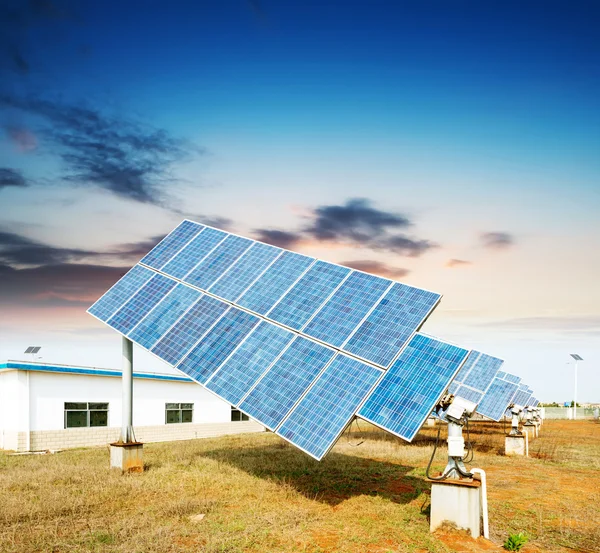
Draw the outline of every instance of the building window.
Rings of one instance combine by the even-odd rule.
[[[232,422],[243,421],[248,421],[250,417],[232,406],[231,409],[231,420]]]
[[[166,403],[166,414],[165,418],[166,424],[179,423],[191,423],[193,420],[193,403]]]
[[[64,407],[65,411],[64,416],[64,428],[93,427],[104,427],[108,426],[108,415],[109,403],[70,402],[65,402]]]

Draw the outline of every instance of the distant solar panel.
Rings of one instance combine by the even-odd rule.
[[[391,366],[403,376],[410,373],[414,378],[399,389],[399,404],[412,411],[401,412],[401,431],[409,436],[421,418],[422,404],[430,405],[440,386],[445,387],[460,365],[455,357],[460,349],[420,335],[410,338],[441,299],[440,295],[261,243],[188,221],[181,224],[89,309],[91,313],[274,431],[281,425],[282,436],[319,459],[331,448],[385,367]],[[410,339],[414,356],[407,361],[400,352]],[[397,369],[396,357],[406,360],[405,370]]]
[[[458,397],[463,398],[476,404],[480,402],[484,394],[482,391],[475,390],[466,386],[462,385],[457,388],[455,392],[450,392]]]
[[[304,338],[298,337],[271,367],[239,405],[239,408],[250,416],[258,420],[273,432],[335,354],[334,350],[328,348]]]
[[[412,440],[444,393],[450,380],[454,377],[467,357],[468,350],[435,339],[421,334],[416,334],[385,374],[358,412],[358,416],[408,441]]]
[[[204,229],[204,226],[190,221],[185,220],[173,231],[168,235],[143,258],[141,262],[150,267],[157,269],[161,269],[168,259],[177,253],[180,249],[184,247],[187,242]]]
[[[503,373],[504,378],[495,377],[487,391],[478,405],[477,412],[482,415],[494,421],[499,421],[502,417],[517,391],[518,385],[510,381],[514,377],[508,373]]]
[[[278,429],[277,433],[310,455],[319,460],[328,452],[351,421],[365,395],[370,391],[383,372],[372,366],[340,354],[334,360],[325,370]]]
[[[527,403],[532,394],[528,389],[527,385],[523,384],[520,384],[516,393],[513,399],[513,403],[514,403],[523,407],[527,406]]]

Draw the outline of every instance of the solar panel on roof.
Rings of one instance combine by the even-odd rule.
[[[157,274],[151,279],[134,294],[130,300],[123,305],[106,323],[121,333],[126,334],[144,318],[166,295],[171,289],[175,287],[176,282],[160,274]]]
[[[169,331],[165,333],[151,351],[159,357],[172,365],[176,365],[190,350],[213,326],[228,309],[228,305],[210,296],[202,295],[195,305],[179,319]]]
[[[142,263],[156,269],[161,269],[168,259],[169,259],[197,234],[205,228],[203,226],[193,222],[185,220],[173,231],[170,233],[141,260]]]
[[[434,293],[404,285],[399,283],[395,283],[351,336],[342,348],[352,354],[383,367],[389,366],[401,348],[438,303],[440,296]]]
[[[207,382],[206,387],[219,395],[236,407],[239,403],[263,374],[286,348],[296,335],[291,332],[263,320],[248,337]]]
[[[259,421],[273,432],[327,364],[334,357],[335,351],[307,339],[298,336],[260,380],[239,405],[240,410]]]
[[[151,349],[154,345],[162,336],[179,318],[186,311],[200,298],[201,292],[186,286],[179,284],[166,296],[162,299],[146,317],[130,332],[128,336],[147,349]]]
[[[232,307],[223,315],[209,332],[203,337],[177,366],[177,368],[200,383],[205,383],[208,379],[219,367],[223,362],[259,322],[259,318],[242,310]]]
[[[317,260],[310,268],[267,314],[269,318],[298,331],[308,321],[341,283],[346,276],[350,273],[350,269]]]
[[[412,440],[441,397],[449,382],[456,374],[467,357],[468,350],[435,339],[421,334],[416,334],[385,374],[358,412],[358,416],[408,441]]]
[[[382,371],[372,366],[341,354],[339,354],[320,376],[277,430],[277,434],[283,437],[310,455],[319,460],[328,452],[351,421],[365,396],[381,376]]]

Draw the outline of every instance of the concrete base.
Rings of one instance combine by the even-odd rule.
[[[427,426],[430,427],[434,427],[436,424],[436,419],[433,417],[431,417],[427,419]]]
[[[138,472],[143,472],[143,444],[138,442],[128,443],[117,443],[119,442],[110,444],[110,468],[119,470],[123,473]]]
[[[468,481],[446,480],[448,481],[432,482],[431,498],[430,531],[433,532],[445,522],[454,523],[458,528],[468,530],[473,538],[478,538],[481,534],[480,481]]]
[[[515,436],[509,436],[511,435],[505,437],[505,455],[510,456],[517,456],[515,455],[526,456],[526,441],[527,439],[525,435]]]
[[[528,433],[528,437],[530,442],[533,438],[538,438],[538,426],[534,423],[528,423],[524,425],[523,426],[523,431]]]

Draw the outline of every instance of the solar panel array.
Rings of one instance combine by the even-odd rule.
[[[478,405],[477,412],[482,415],[494,421],[499,421],[504,414],[507,408],[513,401],[513,399],[518,390],[520,378],[505,372],[499,371]]]
[[[525,407],[529,405],[529,400],[532,396],[532,391],[528,387],[528,386],[524,384],[520,384],[518,388],[517,392],[512,400],[515,405],[519,405]]]
[[[497,358],[475,350],[472,350],[464,364],[449,388],[450,393],[478,404],[489,388],[498,372],[504,361]]]
[[[415,333],[439,301],[438,294],[271,246],[186,220],[150,252],[87,311],[319,460],[327,453],[362,405],[361,416],[374,418],[380,426],[393,425],[393,431],[410,441],[468,355],[468,351]],[[393,417],[382,411],[382,398],[398,395]]]

